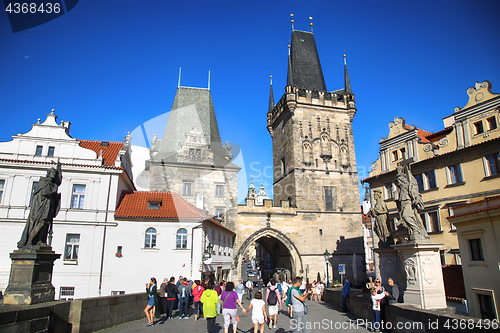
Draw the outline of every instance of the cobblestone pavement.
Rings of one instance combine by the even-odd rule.
[[[356,325],[357,317],[350,314],[343,313],[337,308],[328,303],[307,301],[306,303],[310,311],[307,317],[311,327],[310,332],[330,332],[334,331],[343,332],[368,332],[364,324]],[[114,327],[99,331],[100,333],[145,332],[178,332],[183,333],[198,332],[200,333],[207,332],[205,320],[194,321],[193,310],[192,306],[189,312],[190,316],[189,319],[179,319],[176,310],[174,312],[174,318],[165,321],[163,316],[160,320],[155,320],[155,325],[151,327],[144,327],[147,322],[146,318],[122,324]],[[266,326],[265,332],[289,333],[293,331],[295,322],[288,317],[286,311],[281,311],[278,318],[277,328],[270,329]],[[241,320],[238,324],[238,332],[244,332],[253,333],[253,325],[251,321],[251,313],[243,314],[240,308],[237,309]],[[222,315],[218,315],[215,330],[211,333],[220,332],[224,332],[223,326],[224,320]],[[247,308],[250,302],[244,299],[243,307]],[[232,327],[230,327],[228,332],[232,333]]]

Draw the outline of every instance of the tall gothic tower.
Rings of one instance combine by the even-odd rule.
[[[299,210],[313,213],[322,212],[334,212],[343,214],[336,217],[354,215],[357,220],[360,213],[360,205],[352,125],[353,118],[356,112],[354,97],[351,88],[346,65],[345,66],[345,85],[343,89],[327,92],[313,33],[294,30],[292,34],[291,45],[288,61],[288,75],[285,93],[275,106],[271,96],[268,115],[268,128],[273,141],[274,185],[274,202],[287,200]]]
[[[365,278],[363,231],[352,127],[352,121],[356,111],[346,67],[344,89],[327,92],[313,33],[293,30],[288,61],[288,79],[284,94],[274,106],[272,83],[267,118],[267,126],[273,141],[274,187],[274,201],[264,199],[262,207],[250,195],[244,205],[239,205],[236,232],[233,280],[245,274],[246,265],[243,261],[253,244],[258,243],[268,253],[272,263],[264,267],[265,280],[279,273],[284,279],[299,275],[315,280],[319,273],[323,278],[328,272],[330,280],[339,280],[338,264],[345,264],[347,276],[355,282],[361,282]],[[325,250],[331,253],[329,270],[325,264]]]

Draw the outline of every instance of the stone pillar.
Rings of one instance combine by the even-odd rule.
[[[10,254],[12,261],[9,283],[3,299],[3,304],[11,304],[15,305],[22,304],[30,305],[54,300],[55,294],[55,289],[51,283],[54,261],[60,257],[60,254],[56,254],[49,246],[43,247],[24,248],[17,250]]]
[[[391,247],[398,252],[398,255],[401,259],[406,273],[406,290],[404,294],[404,303],[412,304],[422,309],[438,309],[447,307],[445,293],[439,250],[443,244],[422,242],[417,241],[398,245],[392,245]]]

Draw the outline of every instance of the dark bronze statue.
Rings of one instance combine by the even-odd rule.
[[[60,162],[58,162],[56,168],[50,168],[47,172],[46,177],[41,177],[37,187],[33,194],[33,199],[30,212],[21,238],[17,245],[19,249],[26,247],[43,246],[47,246],[47,237],[52,228],[53,220],[59,211],[61,195],[57,192],[62,180],[62,175]]]

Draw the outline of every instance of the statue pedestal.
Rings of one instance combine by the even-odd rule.
[[[415,242],[408,242],[404,244],[390,246],[397,252],[403,263],[404,269],[406,273],[406,290],[404,294],[404,302],[414,305],[422,309],[435,309],[447,307],[445,293],[439,250],[443,244],[434,243],[430,243],[423,241],[417,241]]]
[[[9,283],[4,295],[3,304],[10,304],[14,305],[23,304],[27,305],[45,302],[54,300],[55,294],[55,289],[51,283],[54,261],[62,255],[53,252],[50,246],[44,247],[35,247],[29,248],[27,247],[17,250],[10,254],[12,261]]]

